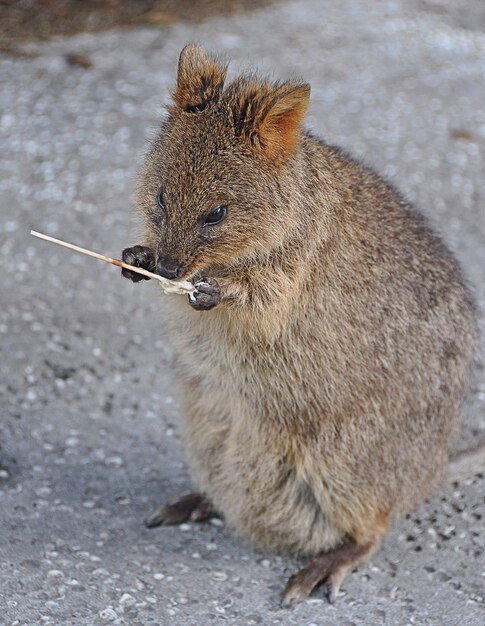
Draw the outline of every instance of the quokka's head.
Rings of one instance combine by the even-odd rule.
[[[167,278],[188,278],[207,269],[220,266],[224,267],[274,248],[282,243],[298,221],[301,198],[294,176],[301,131],[301,123],[308,107],[310,88],[307,84],[295,82],[275,83],[260,80],[251,75],[240,76],[224,89],[227,66],[204,52],[200,47],[189,45],[182,50],[179,62],[176,88],[160,133],[147,156],[139,185],[139,206],[145,219],[148,243],[156,250],[158,272]]]

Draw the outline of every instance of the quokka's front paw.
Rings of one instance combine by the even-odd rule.
[[[194,292],[188,295],[189,304],[197,311],[210,310],[219,304],[221,300],[221,290],[219,285],[215,279],[208,278],[204,278],[194,284],[195,289]]]
[[[153,252],[150,248],[141,245],[137,245],[132,247],[124,249],[122,253],[122,259],[125,263],[148,270],[148,271],[155,272],[155,256]],[[122,276],[131,280],[134,282],[138,282],[142,280],[149,280],[149,277],[144,276],[127,269],[123,268],[121,270]]]

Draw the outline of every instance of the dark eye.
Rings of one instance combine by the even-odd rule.
[[[163,187],[162,185],[159,189],[157,196],[157,200],[158,204],[161,209],[165,209],[165,208],[163,200]]]
[[[205,217],[203,225],[205,226],[210,225],[214,225],[219,223],[226,217],[227,213],[227,206],[218,206],[211,210],[209,214]]]

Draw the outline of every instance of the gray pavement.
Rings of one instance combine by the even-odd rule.
[[[181,422],[169,338],[164,331],[164,297],[150,284],[134,285],[122,280],[115,269],[29,237],[31,227],[114,256],[137,239],[132,197],[137,167],[173,81],[178,53],[187,40],[196,40],[233,58],[232,72],[251,63],[279,77],[302,76],[313,85],[309,125],[330,141],[339,143],[383,173],[428,215],[461,260],[483,313],[485,301],[485,157],[485,18],[482,0],[344,1],[303,0],[233,17],[211,19],[200,25],[177,24],[168,29],[129,29],[27,46],[25,58],[0,57],[0,252],[1,256],[0,361],[0,623],[8,625],[114,624],[139,625],[273,624],[290,625],[477,625],[485,623],[484,558],[484,476],[444,488],[409,517],[397,522],[372,562],[345,581],[338,605],[328,606],[321,592],[289,612],[278,608],[279,592],[299,562],[255,550],[218,523],[146,530],[141,521],[155,506],[190,489],[180,438]],[[460,446],[485,437],[485,375],[479,367],[467,410]],[[70,67],[63,57],[72,51],[90,55],[93,68]]]

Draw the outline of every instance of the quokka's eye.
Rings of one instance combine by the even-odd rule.
[[[165,209],[164,203],[163,200],[163,186],[160,186],[159,190],[157,194],[157,200],[158,204],[161,209]]]
[[[227,213],[227,206],[218,206],[211,210],[205,218],[203,226],[211,226],[219,223],[226,217]]]

